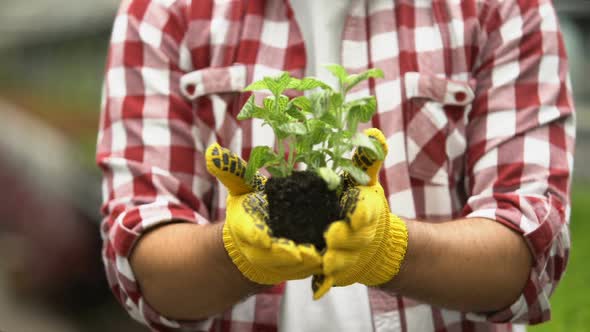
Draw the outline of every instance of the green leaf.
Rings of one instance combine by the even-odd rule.
[[[293,122],[289,123],[284,123],[279,125],[278,128],[286,133],[290,135],[303,135],[307,134],[307,130],[306,126],[302,123],[298,122]]]
[[[310,119],[306,122],[309,129],[308,136],[306,137],[309,141],[309,145],[313,146],[314,145],[325,141],[328,135],[328,130],[327,126],[325,122],[318,119]]]
[[[318,175],[327,183],[328,187],[328,189],[333,190],[335,190],[340,184],[341,180],[340,176],[330,168],[326,167],[322,167],[317,170]]]
[[[275,98],[274,96],[268,96],[263,99],[263,104],[265,109],[270,112],[273,112],[274,108],[275,100],[274,102]]]
[[[314,89],[318,87],[327,90],[331,90],[331,86],[314,77],[307,77],[300,79],[292,78],[287,88],[296,90],[301,91],[305,91]]]
[[[337,109],[335,108],[341,107],[344,100],[343,96],[341,93],[335,92],[336,93],[332,93],[330,97],[330,101],[332,109]]]
[[[271,175],[273,177],[281,177],[285,176],[285,175],[280,167],[276,166],[270,166],[266,167],[266,169]]]
[[[334,132],[327,136],[328,148],[333,148],[337,146],[343,146],[345,143],[343,134],[346,132]]]
[[[310,165],[313,168],[318,168],[326,166],[326,154],[321,151],[312,151],[309,155]]]
[[[254,95],[252,95],[247,101],[242,108],[238,114],[237,117],[238,120],[245,120],[251,118],[252,118],[252,105],[254,102]]]
[[[342,66],[338,64],[330,64],[323,66],[328,70],[336,77],[337,77],[340,83],[343,84],[346,79],[348,75],[346,69]]]
[[[300,96],[292,99],[288,104],[293,105],[300,109],[303,112],[307,113],[311,113],[312,111],[312,104],[309,98],[308,98],[304,96]]]
[[[303,162],[308,166],[308,170],[316,170],[321,167],[326,167],[326,155],[322,151],[316,150],[311,150],[311,148],[307,148],[305,152],[300,152],[300,149],[297,150],[296,162]]]
[[[337,120],[334,114],[326,112],[320,118],[320,120],[328,125],[329,127],[336,128],[338,127]]]
[[[355,86],[359,83],[370,78],[383,78],[384,76],[383,71],[380,69],[374,68],[366,71],[360,74],[353,74],[347,77],[344,82],[345,86],[345,92],[349,91]]]
[[[325,90],[326,91],[321,91],[310,96],[310,100],[312,104],[312,111],[315,117],[319,118],[330,110],[331,102],[331,91]]]
[[[282,140],[286,138],[291,135],[289,133],[281,129],[281,125],[276,126],[278,127],[272,127],[277,139]]]
[[[284,95],[280,95],[279,98],[279,111],[285,111],[288,106],[289,101],[289,97],[288,97]]]
[[[361,169],[355,166],[351,165],[341,165],[342,170],[346,171],[349,174],[355,179],[355,181],[361,185],[365,185],[370,181],[370,177]]]
[[[245,88],[244,91],[254,91],[267,90],[268,88],[268,87],[265,80],[264,79],[252,83]]]
[[[330,158],[335,159],[335,156],[332,150],[328,149],[319,149],[321,150],[317,150],[319,151],[325,155],[325,156],[329,156]],[[326,159],[326,157],[323,158]]]
[[[348,130],[344,130],[340,132],[339,131],[339,136],[340,134],[343,138],[351,140],[355,133],[356,132],[346,131]]]
[[[266,85],[273,95],[278,96],[286,89],[290,82],[293,79],[288,72],[283,72],[280,76],[272,78],[273,77],[266,77],[263,79]]]
[[[348,109],[348,118],[353,117],[357,119],[361,122],[367,122],[371,120],[376,111],[377,106],[375,96],[371,96],[349,102],[344,105],[345,109]]]
[[[309,141],[308,141],[304,139],[302,140],[298,140],[295,144],[295,150],[296,154],[295,158],[296,162],[299,161],[304,161],[305,163],[305,154],[309,152],[311,150],[311,146],[309,145]]]
[[[356,132],[357,130],[359,121],[358,117],[354,115],[349,113],[347,117],[346,129],[352,132]]]
[[[286,113],[290,116],[297,120],[302,122],[306,121],[306,119],[305,114],[298,109],[295,105],[292,105],[286,109]]]
[[[375,159],[382,160],[384,159],[384,153],[379,142],[371,138],[363,133],[356,133],[352,138],[352,143],[356,146],[361,147],[370,151]]]
[[[244,105],[237,116],[237,120],[244,120],[252,118],[258,118],[265,119],[265,115],[268,114],[266,110],[260,107],[255,104],[255,97],[252,95]]]
[[[271,161],[277,157],[270,147],[266,146],[256,146],[251,152],[249,160],[246,169],[245,174],[245,178],[246,182],[250,183],[253,179],[257,171],[261,168],[265,166],[270,161]]]
[[[266,96],[263,101],[265,109],[269,112],[274,113],[275,111],[275,96]],[[287,96],[281,95],[280,95],[278,101],[279,99],[278,108],[278,113],[284,112],[287,107],[289,102],[289,98]]]

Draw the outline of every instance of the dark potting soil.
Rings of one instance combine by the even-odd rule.
[[[297,243],[312,243],[320,251],[324,249],[325,243],[323,236],[324,231],[330,223],[339,219],[339,198],[336,192],[329,190],[324,180],[314,173],[309,171],[298,171],[286,178],[270,178],[265,185],[265,189],[269,206],[269,226],[275,237],[284,237],[292,240]]]

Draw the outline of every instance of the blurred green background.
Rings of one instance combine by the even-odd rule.
[[[590,220],[590,183],[586,182],[574,183],[573,198],[573,206],[571,219],[572,247],[569,265],[564,278],[551,299],[552,309],[552,318],[550,322],[529,328],[529,331],[540,332],[564,332],[577,331],[581,332],[590,330],[590,312],[589,308],[590,278],[590,269],[587,264],[590,260],[590,224],[585,220]]]
[[[94,156],[102,79],[111,24],[118,4],[117,0],[67,2],[62,0],[38,0],[33,3],[4,0],[0,3],[0,134],[0,186],[11,189],[0,192],[0,330],[9,332],[28,331],[145,331],[138,325],[131,321],[110,295],[102,271],[98,233],[100,194],[100,175],[94,163]],[[590,1],[560,1],[557,5],[570,57],[572,78],[578,112],[578,133],[571,223],[572,243],[571,260],[563,281],[552,298],[553,318],[550,322],[529,329],[529,331],[590,331],[590,269],[586,265],[590,258],[590,196],[590,169],[584,167],[590,163],[590,86],[588,80],[590,69]]]

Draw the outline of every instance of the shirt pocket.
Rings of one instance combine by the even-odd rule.
[[[410,177],[432,184],[446,185],[462,176],[463,166],[463,158],[466,147],[465,133],[466,115],[474,98],[474,93],[471,82],[451,80],[446,78],[417,72],[407,72],[403,78],[404,84],[405,102],[403,107],[406,136],[406,150]]]
[[[235,119],[241,107],[247,99],[249,94],[242,91],[247,85],[247,66],[242,64],[234,64],[230,66],[220,67],[210,67],[197,70],[188,73],[182,76],[180,80],[180,88],[182,95],[193,103],[194,111],[201,124],[208,127],[213,130],[218,131],[223,128],[228,129],[229,122],[235,123]]]
[[[193,100],[205,95],[241,91],[246,87],[246,65],[240,64],[223,67],[210,67],[190,72],[182,76],[180,82],[180,88],[183,95],[189,100]]]

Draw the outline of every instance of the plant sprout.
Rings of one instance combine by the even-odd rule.
[[[383,72],[379,69],[370,69],[362,73],[349,75],[342,66],[334,64],[325,67],[339,80],[339,88],[337,92],[327,84],[313,77],[300,79],[292,77],[286,72],[277,77],[266,77],[249,85],[245,90],[252,91],[268,90],[272,94],[264,99],[262,107],[255,104],[254,96],[250,97],[237,116],[238,120],[257,118],[263,120],[263,125],[269,125],[275,134],[278,152],[267,146],[257,146],[252,150],[245,174],[246,181],[251,181],[258,169],[265,168],[274,177],[287,177],[293,172],[296,163],[301,162],[307,165],[308,170],[315,171],[327,184],[331,191],[337,189],[340,184],[339,172],[346,172],[361,184],[365,184],[370,180],[365,171],[355,166],[350,158],[345,155],[357,146],[365,148],[381,160],[385,157],[380,145],[363,133],[357,132],[358,124],[370,121],[376,110],[376,101],[374,96],[366,97],[347,102],[346,97],[348,92],[359,83],[370,78],[383,78]],[[302,91],[319,89],[308,97],[300,96],[291,99],[282,93],[290,89]]]

